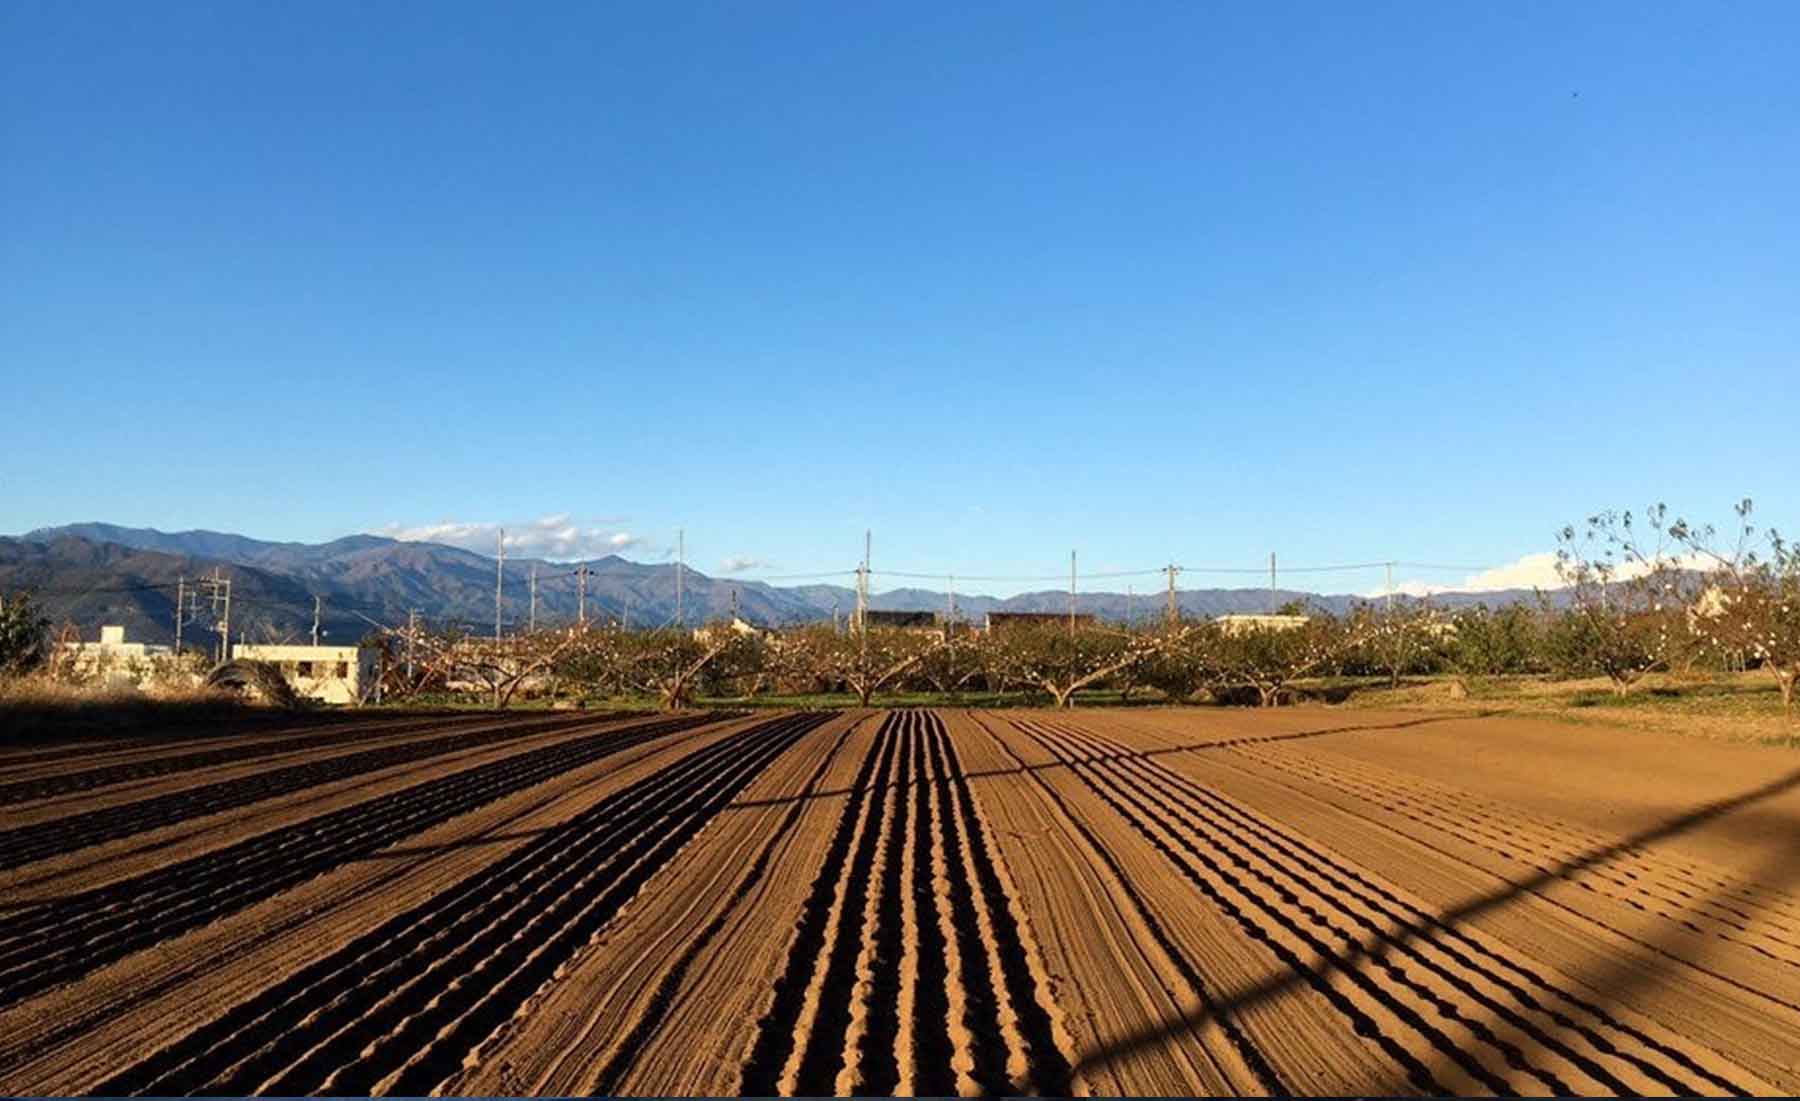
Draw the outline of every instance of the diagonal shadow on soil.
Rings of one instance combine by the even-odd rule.
[[[1776,779],[1734,796],[1707,803],[1611,844],[1597,847],[1554,867],[1511,882],[1503,888],[1448,909],[1426,922],[1396,924],[1391,939],[1407,943],[1436,928],[1447,929],[1532,893],[1558,879],[1601,865],[1631,850],[1674,837],[1759,802],[1800,787],[1800,767]],[[1106,1064],[1128,1054],[1189,1032],[1215,1016],[1228,1016],[1305,983],[1305,977],[1290,970],[1270,977],[1257,985],[1235,991],[1222,992],[1213,1010],[1194,1013],[1179,1021],[1144,1030],[1082,1055],[1076,1072]],[[1371,953],[1365,948],[1317,965],[1322,972],[1337,970]]]
[[[1565,971],[1569,976],[1594,992],[1597,1003],[1607,1009],[1625,1009],[1640,1013],[1645,1012],[1634,1004],[1637,992],[1650,984],[1654,975],[1684,962],[1677,946],[1681,931],[1678,924],[1670,922],[1668,934],[1654,941],[1644,941],[1640,949],[1610,956],[1605,967]],[[1748,877],[1736,877],[1742,882],[1754,883],[1784,892],[1800,880],[1800,865],[1785,853],[1777,853],[1772,859],[1764,862]],[[1694,909],[1703,908],[1708,901],[1724,901],[1731,890],[1725,885],[1705,899],[1689,905]],[[1431,1069],[1436,1073],[1449,1064],[1449,1057],[1439,1055]],[[1497,1015],[1489,1015],[1488,1024],[1497,1020]]]

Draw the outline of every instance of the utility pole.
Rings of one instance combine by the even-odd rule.
[[[221,569],[215,568],[213,576],[200,579],[208,588],[214,614],[217,618],[213,628],[219,639],[219,663],[230,660],[231,579],[224,577]]]
[[[1076,551],[1072,549],[1070,561],[1069,614],[1069,627],[1071,638],[1075,632],[1076,600]]]
[[[409,610],[406,653],[407,683],[411,687],[414,677],[414,646],[417,633],[417,609]]]
[[[179,657],[182,646],[183,619],[185,610],[185,577],[181,575],[178,579],[178,588],[174,619],[174,653]],[[0,598],[0,610],[3,610],[3,598]]]
[[[504,552],[504,530],[500,528],[497,539],[496,591],[495,600],[495,641],[500,643],[502,636],[502,604],[503,582]]]
[[[531,567],[529,578],[529,633],[535,634],[536,630],[537,584],[537,567],[535,563]]]
[[[867,670],[867,639],[866,618],[868,599],[868,581],[872,540],[871,530],[865,529],[865,555],[858,572],[858,591],[857,628],[860,639],[859,661],[862,669]]]
[[[1169,629],[1174,629],[1178,622],[1175,577],[1179,568],[1172,563],[1166,567],[1167,579],[1167,620]]]
[[[1274,614],[1276,607],[1276,594],[1277,582],[1276,553],[1271,550],[1269,564],[1270,575],[1269,598],[1269,613]]]
[[[585,604],[586,600],[586,584],[588,573],[588,565],[584,563],[579,566],[577,573],[578,583],[578,623],[585,628],[586,622]]]
[[[675,579],[676,613],[676,624],[678,628],[684,626],[683,599],[683,578],[685,554],[685,534],[683,529],[678,531],[678,558]]]
[[[1391,561],[1386,564],[1386,611],[1391,617],[1393,605],[1393,569],[1394,563]]]
[[[948,579],[949,587],[947,598],[946,639],[953,636],[956,612],[955,607],[955,586],[954,575],[950,574]]]
[[[834,635],[841,634],[841,629],[839,611],[839,604],[838,600],[834,598],[832,605],[832,619]]]
[[[1133,625],[1134,595],[1134,586],[1128,583],[1127,592],[1127,610],[1126,623],[1128,631]]]
[[[315,647],[319,646],[320,626],[322,607],[322,597],[315,594],[314,603],[314,613],[311,631],[311,645]]]

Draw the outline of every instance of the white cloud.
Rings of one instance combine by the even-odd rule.
[[[1466,575],[1461,582],[1431,582],[1414,578],[1395,583],[1395,594],[1415,597],[1422,597],[1445,592],[1476,593],[1539,588],[1547,591],[1563,588],[1565,583],[1556,571],[1556,554],[1548,551],[1524,555],[1510,563]],[[1641,563],[1622,563],[1614,575],[1616,579],[1623,580],[1642,575],[1649,569]],[[1697,555],[1674,559],[1679,568],[1703,569],[1707,563]],[[1363,595],[1370,597],[1384,596],[1384,588]]]
[[[407,525],[391,522],[374,533],[399,540],[440,543],[490,555],[495,553],[500,532],[504,530],[506,552],[511,555],[559,560],[573,560],[595,558],[646,544],[645,538],[613,525],[594,526],[578,524],[565,512],[530,521],[508,522],[445,521],[433,524]]]
[[[765,561],[747,556],[731,556],[722,560],[720,567],[721,573],[732,574],[752,570],[766,569],[770,565]]]

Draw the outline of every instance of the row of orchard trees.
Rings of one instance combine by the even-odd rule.
[[[1295,681],[1329,675],[1383,676],[1396,684],[1402,676],[1450,671],[1473,675],[1605,676],[1621,695],[1650,672],[1696,666],[1767,669],[1792,713],[1800,670],[1800,551],[1773,532],[1758,532],[1747,500],[1728,538],[1653,508],[1642,514],[1604,512],[1560,533],[1557,566],[1564,586],[1533,604],[1448,611],[1421,600],[1370,601],[1339,617],[1314,610],[1298,627],[1239,627],[1217,622],[1173,622],[1148,630],[1050,622],[982,633],[878,629],[843,634],[824,624],[762,633],[717,623],[699,631],[566,627],[496,641],[448,629],[386,630],[369,640],[383,651],[383,696],[402,699],[433,691],[478,691],[502,708],[524,693],[548,689],[586,696],[650,698],[677,709],[700,697],[849,692],[865,703],[881,692],[1029,692],[1066,707],[1081,690],[1154,691],[1177,702],[1207,695],[1272,705],[1289,696]],[[0,606],[0,675],[25,671],[51,660],[47,621],[28,598],[12,593]]]
[[[676,709],[698,697],[849,692],[865,703],[882,692],[1028,692],[1065,707],[1081,690],[1154,691],[1173,701],[1207,696],[1272,705],[1290,696],[1295,681],[1331,675],[1382,676],[1393,682],[1417,674],[1605,676],[1620,695],[1652,671],[1693,668],[1763,668],[1773,675],[1791,712],[1800,671],[1800,552],[1773,533],[1755,530],[1748,500],[1737,507],[1738,528],[1724,547],[1715,531],[1670,518],[1660,505],[1642,514],[1604,512],[1560,533],[1557,563],[1564,587],[1529,604],[1444,610],[1425,600],[1370,601],[1339,617],[1312,610],[1297,627],[1181,621],[1146,630],[1055,622],[983,632],[888,629],[842,632],[823,625],[757,633],[719,624],[697,631],[563,628],[496,642],[449,632],[397,633],[386,639],[388,695],[401,697],[444,686],[477,687],[503,707],[520,691],[550,686],[585,695],[653,697]]]

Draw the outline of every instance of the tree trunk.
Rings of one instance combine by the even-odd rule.
[[[1065,691],[1053,685],[1046,685],[1054,698],[1056,709],[1068,709],[1073,693],[1073,688]]]
[[[1279,698],[1280,685],[1267,686],[1259,684],[1257,688],[1259,695],[1260,706],[1267,708],[1277,707]]]
[[[1793,714],[1797,679],[1800,679],[1800,664],[1786,668],[1771,664],[1778,681],[1784,708],[1784,713],[1791,718]]]
[[[874,686],[870,684],[865,683],[856,685],[860,706],[866,708],[868,708]]]

